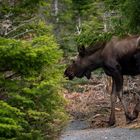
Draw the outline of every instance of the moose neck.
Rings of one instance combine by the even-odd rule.
[[[102,49],[99,49],[99,50],[89,56],[90,65],[89,68],[90,71],[93,71],[101,67],[102,67],[103,63],[102,56],[101,58]]]

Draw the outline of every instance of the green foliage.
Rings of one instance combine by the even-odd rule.
[[[12,17],[14,21],[18,20],[21,16],[24,19],[30,18],[32,15],[33,17],[33,14],[37,13],[33,11],[38,10],[38,9],[40,5],[38,4],[42,1],[44,0],[26,0],[20,1],[20,2],[15,0],[12,2],[11,2],[7,0],[2,0],[4,1],[1,1],[0,11],[1,11],[3,16],[2,17],[5,15],[7,15],[9,12],[14,14],[11,15],[11,19]],[[29,16],[30,14],[30,17]]]
[[[3,69],[8,70],[12,70],[17,73],[23,74],[24,75],[31,74],[35,74],[41,70],[44,65],[44,63],[51,63],[46,57],[45,51],[49,50],[48,49],[47,46],[43,46],[39,48],[38,47],[30,46],[30,43],[28,48],[28,43],[26,43],[14,40],[9,40],[1,38],[0,39],[0,57],[2,61],[0,63],[0,67]],[[7,42],[7,43],[4,42],[8,41]],[[6,64],[6,68],[5,66]]]
[[[0,25],[1,23],[0,30],[0,90],[1,91],[0,98],[0,139],[9,140],[7,139],[16,140],[41,140],[50,138],[50,139],[58,133],[63,125],[67,118],[64,108],[65,101],[62,95],[63,90],[62,86],[63,78],[63,65],[60,64],[63,54],[55,40],[52,30],[52,26],[48,24],[49,17],[46,22],[46,18],[49,14],[50,9],[50,0],[47,1],[43,0],[27,0],[19,1],[15,0],[9,1],[10,0],[0,1]],[[60,15],[61,19],[63,19],[63,15]],[[68,2],[68,0],[64,0],[63,2]],[[68,16],[65,17],[68,19]]]
[[[112,24],[116,24],[115,28],[113,29],[116,30],[122,34],[123,31],[126,34],[130,33],[134,34],[138,34],[140,31],[140,23],[139,25],[140,19],[140,1],[138,0],[130,1],[132,0],[116,0],[118,1],[110,0],[104,0],[105,6],[107,11],[115,11],[119,17],[120,18],[116,18],[116,21]],[[111,20],[113,20],[112,17]]]
[[[26,115],[18,109],[9,105],[9,104],[3,101],[0,101],[0,118],[1,116],[0,121],[0,136],[3,137],[10,138],[16,136],[19,132],[23,130],[24,125],[28,123],[22,118]]]
[[[0,36],[0,92],[1,90],[0,99],[0,139],[23,140],[25,139],[30,140],[42,140],[46,138],[49,139],[52,134],[55,135],[67,119],[64,109],[65,100],[63,98],[61,94],[63,90],[62,86],[63,78],[63,69],[64,67],[61,63],[63,53],[59,48],[64,49],[64,55],[67,56],[72,53],[73,55],[77,51],[76,46],[80,44],[89,45],[96,42],[108,40],[114,35],[122,36],[129,33],[139,33],[140,11],[140,2],[137,0],[133,1],[127,0],[106,0],[102,1],[98,0],[97,1],[89,0],[84,1],[82,0],[62,0],[58,1],[58,10],[56,14],[54,11],[54,3],[50,0],[47,1],[43,0],[25,0],[21,1],[13,0],[12,1],[6,0],[0,1]],[[69,83],[65,86],[72,89],[78,83],[83,83],[88,82],[84,79],[80,81],[75,81],[76,83]],[[107,31],[104,30],[106,24],[108,26]],[[55,34],[57,41],[54,38],[53,33]],[[58,46],[56,42],[59,42],[60,46]],[[105,19],[105,13],[107,16]],[[77,89],[81,91],[83,89]],[[53,28],[54,32],[52,32]]]
[[[76,36],[76,41],[78,45],[83,45],[81,44],[89,46],[90,45],[93,43],[96,43],[97,42],[110,40],[111,36],[112,38],[113,33],[109,32],[103,32],[103,23],[96,18],[94,18],[94,21],[88,22],[84,22],[82,26],[82,33],[80,35]]]
[[[90,11],[90,18],[86,18],[82,23],[81,29],[82,31],[80,35],[76,36],[76,40],[77,44],[80,44],[89,45],[96,42],[101,41],[109,40],[113,35],[119,36],[121,37],[130,34],[138,34],[140,31],[139,21],[140,9],[140,2],[137,0],[136,1],[126,0],[127,1],[122,0],[116,1],[118,0],[106,0],[102,1],[97,1],[92,3],[92,7],[87,11]],[[93,6],[96,14],[91,14],[93,9]],[[105,32],[104,30],[106,25],[107,29]],[[83,3],[79,1],[80,5],[81,4]]]
[[[44,24],[42,24],[42,20],[39,16],[39,14],[48,14],[46,13],[41,13],[41,10],[39,9],[43,9],[44,6],[48,7],[48,2],[47,2],[44,0],[26,0],[20,1],[14,0],[12,1],[4,0],[0,2],[0,9],[1,13],[0,14],[0,24],[1,22],[0,31],[0,35],[7,38],[21,38],[28,39],[28,40],[36,36],[37,35],[41,35],[47,33],[48,33],[49,28],[45,28]]]
[[[64,112],[63,106],[65,102],[61,94],[62,88],[63,75],[62,74],[63,66],[59,64],[61,60],[62,53],[57,44],[53,36],[48,33],[48,34],[35,37],[32,41],[28,41],[16,40],[12,39],[0,38],[0,87],[3,91],[0,103],[0,136],[7,138],[26,139],[34,139],[35,135],[40,134],[35,140],[41,140],[43,137],[40,135],[45,134],[43,138],[50,137],[51,133],[57,132],[67,118]],[[44,28],[46,30],[44,25],[43,29]],[[37,132],[37,134],[34,133]]]
[[[125,18],[127,27],[128,27],[129,31],[130,32],[135,33],[139,33],[140,31],[140,23],[139,25],[140,21],[140,1],[138,0],[133,1],[129,0],[125,0],[127,1],[124,1],[122,8],[122,12]]]
[[[86,0],[86,1],[83,1],[83,0],[72,0],[73,3],[73,8],[75,10],[76,13],[80,14],[82,16],[85,13],[85,11],[87,11],[88,9],[91,8],[93,1],[92,0]],[[77,11],[77,12],[76,11]]]

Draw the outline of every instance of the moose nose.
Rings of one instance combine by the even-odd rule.
[[[64,77],[68,77],[67,70],[67,68],[64,72]]]

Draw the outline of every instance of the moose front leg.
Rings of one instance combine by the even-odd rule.
[[[114,125],[116,121],[115,116],[115,104],[117,99],[116,92],[116,87],[114,79],[112,83],[112,87],[111,98],[110,96],[111,100],[111,112],[109,120],[109,126],[110,126]]]
[[[106,74],[112,77],[112,81],[113,81],[112,85],[111,100],[111,112],[109,120],[109,126],[110,126],[114,125],[116,121],[115,116],[115,106],[116,100],[118,95],[122,94],[123,80],[123,76],[122,76],[120,71],[121,69],[120,64],[119,66],[118,62],[114,61],[110,61],[106,62],[104,66],[104,70]]]
[[[129,113],[127,104],[125,100],[124,101],[123,90],[123,75],[121,73],[121,67],[118,62],[114,61],[108,61],[110,62],[106,63],[104,69],[107,75],[111,76],[113,81],[112,89],[111,100],[111,113],[109,121],[109,125],[111,126],[115,124],[115,107],[116,97],[117,95],[120,100],[124,109],[125,114],[126,118],[126,120],[130,120],[130,113]]]

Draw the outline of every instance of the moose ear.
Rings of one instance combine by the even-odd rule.
[[[78,49],[79,55],[83,57],[85,54],[85,48],[82,44],[82,46],[78,46]]]

